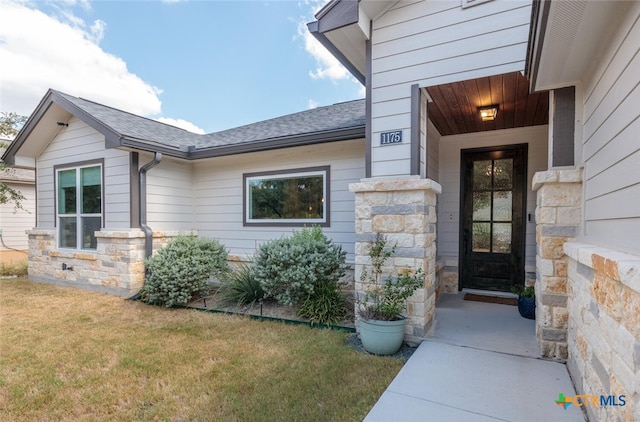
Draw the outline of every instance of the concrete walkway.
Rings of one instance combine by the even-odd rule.
[[[546,421],[585,421],[583,412],[574,406],[564,409],[554,403],[560,392],[569,397],[576,394],[564,364],[541,359],[535,337],[535,323],[520,316],[515,306],[463,301],[464,293],[456,295],[443,295],[437,303],[436,324],[432,334],[421,344],[365,418],[366,422],[439,421]]]

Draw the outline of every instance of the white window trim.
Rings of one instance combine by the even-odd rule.
[[[318,225],[326,227],[330,226],[330,208],[329,204],[330,190],[330,167],[328,166],[308,168],[283,170],[255,173],[250,173],[244,174],[243,200],[244,204],[243,221],[243,225],[248,226],[273,226],[296,227],[302,227],[308,225]],[[322,176],[323,180],[323,218],[310,219],[255,219],[249,218],[250,214],[250,207],[249,192],[250,182],[254,180],[277,179],[295,177],[299,176]]]
[[[493,0],[461,0],[461,5],[463,9],[474,6],[492,1]]]
[[[72,250],[79,250],[92,251],[97,250],[92,248],[82,248],[82,217],[100,217],[100,227],[103,227],[104,221],[104,164],[102,160],[89,162],[72,165],[55,166],[55,218],[57,237],[57,246],[59,249]],[[94,167],[99,167],[101,180],[100,184],[101,188],[101,213],[82,213],[82,205],[81,194],[78,194],[78,190],[81,185],[81,169],[86,168],[91,168]],[[76,170],[76,210],[75,214],[59,214],[59,191],[58,187],[59,181],[59,172],[69,170]],[[76,248],[61,246],[62,237],[60,232],[62,227],[60,220],[66,218],[76,218]]]

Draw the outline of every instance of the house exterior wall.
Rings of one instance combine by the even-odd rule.
[[[421,87],[523,70],[525,62],[531,7],[531,1],[492,1],[463,9],[460,0],[442,1],[399,2],[373,22],[372,45],[372,114],[371,118],[372,138],[372,176],[393,176],[410,174],[411,85],[417,83]],[[403,144],[379,147],[380,133],[392,130],[403,130]]]
[[[147,172],[147,224],[155,231],[168,231],[177,230],[187,232],[195,229],[194,224],[194,216],[193,162],[175,159],[171,157],[163,157],[162,161]],[[140,154],[139,165],[141,167],[153,159],[153,154]]]
[[[584,116],[582,151],[585,169],[584,241],[640,255],[640,170],[640,145],[637,135],[640,130],[640,57],[637,53],[640,46],[640,2],[624,2],[625,12],[610,40],[597,59],[593,60],[594,68],[583,82]]]
[[[640,256],[622,253],[580,242],[569,242],[563,246],[567,256],[568,290],[570,294],[568,300],[568,353],[567,366],[579,394],[615,396],[619,405],[621,395],[625,401],[624,406],[594,406],[586,407],[590,420],[607,421],[640,421],[639,381],[640,377],[640,293]]]
[[[438,202],[438,232],[437,245],[438,257],[441,258],[445,267],[443,277],[443,293],[454,293],[458,291],[458,266],[459,244],[460,208],[460,158],[463,149],[526,143],[528,147],[527,203],[525,213],[532,215],[531,221],[526,221],[525,258],[525,269],[528,281],[533,283],[535,268],[536,245],[535,224],[533,217],[536,207],[536,196],[531,190],[531,181],[534,174],[538,171],[546,169],[547,161],[547,137],[548,125],[441,137],[439,146],[440,178],[442,189]]]
[[[576,145],[584,167],[583,186],[583,217],[580,235],[563,245],[567,276],[568,310],[568,327],[566,331],[568,354],[567,365],[579,394],[626,396],[626,406],[586,407],[590,419],[603,421],[640,420],[639,387],[640,371],[640,233],[640,145],[637,134],[640,129],[640,27],[640,2],[620,2],[625,9],[611,27],[610,37],[594,55],[593,67],[576,87],[579,112],[583,116]]]
[[[35,206],[36,202],[35,193],[35,187],[33,184],[4,182],[10,187],[20,192],[25,198],[21,203],[23,209],[14,210],[14,203],[0,204],[0,228],[2,231],[2,242],[0,242],[0,263],[9,264],[13,262],[27,262],[28,239],[25,232],[35,226]]]
[[[96,159],[104,159],[104,219],[103,224],[106,229],[121,229],[130,227],[130,197],[129,176],[130,160],[128,152],[115,149],[105,149],[105,137],[77,118],[73,117],[68,123],[68,127],[63,127],[53,140],[36,160],[37,190],[37,216],[36,227],[50,229],[56,227],[55,216],[55,199],[54,166],[70,164]]]
[[[330,226],[322,228],[329,238],[341,245],[348,254],[347,261],[352,263],[354,259],[355,219],[354,214],[354,195],[348,188],[349,184],[357,182],[365,176],[364,149],[364,140],[360,139],[309,146],[223,157],[195,162],[194,167],[193,189],[195,200],[195,224],[201,237],[217,238],[228,248],[230,255],[245,259],[253,255],[261,243],[287,235],[300,228],[284,227],[243,227],[243,173],[314,167],[330,165]]]

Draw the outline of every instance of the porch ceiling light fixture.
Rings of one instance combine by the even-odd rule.
[[[490,105],[492,106],[480,107],[479,106],[478,111],[483,122],[484,121],[491,121],[495,120],[498,110],[498,106],[496,105]]]

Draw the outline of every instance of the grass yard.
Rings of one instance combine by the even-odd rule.
[[[189,310],[154,307],[112,296],[33,282],[20,278],[0,281],[0,421],[90,420],[129,421],[136,420],[209,421],[358,421],[363,419],[402,365],[400,360],[364,355],[344,345],[345,333]]]

